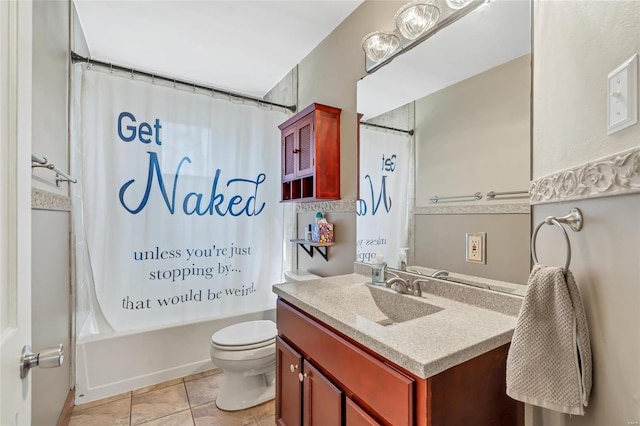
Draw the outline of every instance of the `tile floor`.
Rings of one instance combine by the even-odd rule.
[[[69,426],[181,426],[192,425],[201,426],[205,425],[226,426],[271,426],[275,424],[275,404],[273,400],[261,405],[237,412],[226,412],[216,408],[215,401],[221,377],[221,370],[212,370],[100,400],[75,406],[70,421]]]

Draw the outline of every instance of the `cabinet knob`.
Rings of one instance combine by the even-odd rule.
[[[300,149],[294,149],[292,152],[295,154],[299,153],[300,151]]]
[[[295,366],[292,364],[290,364],[290,370],[293,374],[298,368],[298,365],[295,365]]]
[[[299,373],[298,377],[300,382],[303,382],[306,377],[308,377],[307,373]]]

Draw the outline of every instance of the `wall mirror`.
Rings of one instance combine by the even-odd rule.
[[[531,124],[531,6],[530,0],[494,0],[461,18],[358,82],[358,111],[362,116],[359,141],[359,193],[357,227],[358,261],[375,264],[374,255],[381,252],[390,268],[404,268],[402,254],[407,247],[406,268],[429,276],[440,269],[445,279],[472,284],[492,282],[493,289],[522,294],[531,266],[529,247],[530,225],[528,190],[530,178]],[[435,3],[446,9],[445,0]]]

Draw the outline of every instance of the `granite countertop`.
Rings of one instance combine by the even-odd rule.
[[[486,290],[433,280],[423,286],[423,297],[401,295],[388,288],[371,286],[370,275],[351,274],[300,282],[278,284],[273,286],[273,291],[281,298],[382,356],[420,377],[427,378],[509,342],[515,326],[521,297],[502,295]],[[385,325],[385,317],[373,298],[388,300],[400,304],[399,313],[409,313],[427,302],[426,308],[436,312],[417,318]]]

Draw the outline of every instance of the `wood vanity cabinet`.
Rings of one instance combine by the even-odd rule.
[[[280,298],[277,303],[278,336],[276,342],[276,424],[282,426],[302,425],[307,426],[372,426],[379,425],[402,426],[408,425],[429,426],[520,426],[524,425],[524,409],[522,404],[509,398],[505,392],[505,376],[508,345],[495,349],[427,379],[418,377],[385,359]]]
[[[281,137],[282,201],[299,201],[336,200],[340,199],[340,109],[314,103],[290,118],[279,126]]]

